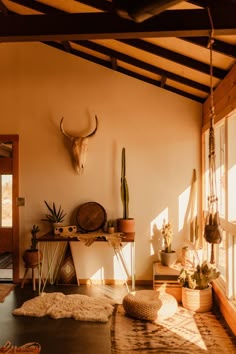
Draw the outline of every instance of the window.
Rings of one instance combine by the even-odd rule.
[[[223,239],[221,243],[215,246],[215,256],[216,264],[221,273],[222,279],[225,282],[226,294],[228,298],[236,300],[236,138],[236,112],[233,112],[232,114],[215,125],[215,142],[216,164],[216,181],[217,187],[218,205],[223,233]],[[209,189],[208,182],[208,142],[209,130],[204,133],[203,139],[205,148],[204,151],[204,183],[204,210],[207,211],[207,198]],[[207,248],[207,252],[210,253],[210,246],[208,243]]]
[[[12,227],[12,175],[0,175],[1,189],[1,198],[0,211],[1,217],[0,226],[3,227]]]

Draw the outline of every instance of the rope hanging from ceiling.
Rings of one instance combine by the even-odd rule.
[[[215,110],[214,104],[213,85],[213,75],[212,52],[214,40],[213,38],[214,34],[214,28],[210,10],[208,7],[208,13],[211,25],[211,32],[209,40],[208,47],[210,51],[210,117],[209,140],[209,154],[208,156],[209,166],[208,185],[209,183],[208,198],[208,209],[205,224],[204,236],[207,242],[211,244],[211,252],[210,263],[215,263],[214,252],[214,245],[219,244],[222,240],[222,230],[220,226],[220,221],[218,207],[218,202],[216,180],[216,165],[215,161],[216,157],[215,150],[215,134],[214,130]]]

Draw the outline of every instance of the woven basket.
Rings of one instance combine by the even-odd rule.
[[[190,310],[197,312],[207,312],[211,310],[213,302],[212,295],[212,287],[210,284],[209,287],[203,290],[191,289],[183,287],[182,288],[182,303],[184,307]]]
[[[31,354],[39,354],[41,350],[41,347],[39,343],[34,342],[25,344],[19,347],[17,346],[13,346],[10,341],[6,342],[4,346],[0,347],[0,353],[12,353]]]

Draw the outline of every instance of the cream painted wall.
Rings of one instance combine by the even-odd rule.
[[[65,224],[74,224],[73,212],[82,202],[95,201],[102,204],[106,210],[108,218],[117,218],[123,216],[119,192],[120,186],[120,162],[122,146],[126,147],[127,161],[127,175],[130,191],[130,216],[136,219],[136,280],[152,280],[152,262],[158,258],[158,237],[155,230],[161,226],[164,210],[168,210],[169,219],[174,225],[174,249],[180,250],[184,237],[188,236],[182,229],[182,220],[187,207],[180,197],[189,189],[193,168],[197,170],[198,183],[200,183],[200,139],[202,106],[190,100],[62,52],[39,43],[0,43],[0,96],[1,118],[0,134],[20,134],[20,196],[25,198],[25,206],[20,208],[20,248],[21,252],[28,246],[30,239],[29,230],[34,223],[39,224],[42,232],[47,231],[49,227],[40,221],[46,211],[43,200],[60,204],[67,213]],[[122,275],[114,257],[113,250],[105,244],[94,244],[89,248],[80,243],[73,246],[78,276],[83,279],[91,278],[120,279]],[[89,141],[87,160],[84,173],[81,177],[74,173],[68,152],[65,148],[64,141],[59,129],[60,117],[65,116],[64,127],[72,133],[77,134],[93,129],[95,113],[99,119],[98,133]],[[123,250],[129,263],[129,246]],[[23,263],[21,269],[21,277],[23,272]]]

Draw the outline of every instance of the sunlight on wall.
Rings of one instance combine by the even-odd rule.
[[[162,239],[160,231],[163,224],[163,221],[168,222],[168,208],[165,208],[156,218],[151,221],[150,226],[150,237],[151,241],[150,246],[150,255],[154,255],[155,253],[155,249],[162,249]]]
[[[113,274],[114,279],[127,280],[131,275],[131,264],[132,260],[131,251],[131,246],[130,244],[126,244],[121,250],[114,255],[113,260]]]
[[[113,268],[111,276],[110,274],[111,279],[122,280],[127,280],[130,276],[131,278],[131,264],[132,260],[131,251],[131,245],[129,244],[125,244],[120,251],[116,251],[118,252],[113,256]],[[103,282],[107,277],[104,276],[105,272],[104,267],[100,267],[97,271],[90,276],[91,281],[92,280],[97,280]]]
[[[183,229],[184,225],[188,220],[189,222],[190,215],[186,215],[186,213],[189,201],[190,195],[190,187],[189,187],[182,193],[181,193],[178,199],[179,214],[178,217],[178,231],[180,231]],[[197,214],[196,213],[196,208],[194,205],[193,215]]]
[[[105,278],[104,277],[104,267],[100,267],[90,278],[90,279],[95,280],[100,280],[102,284],[102,282],[103,282]]]

